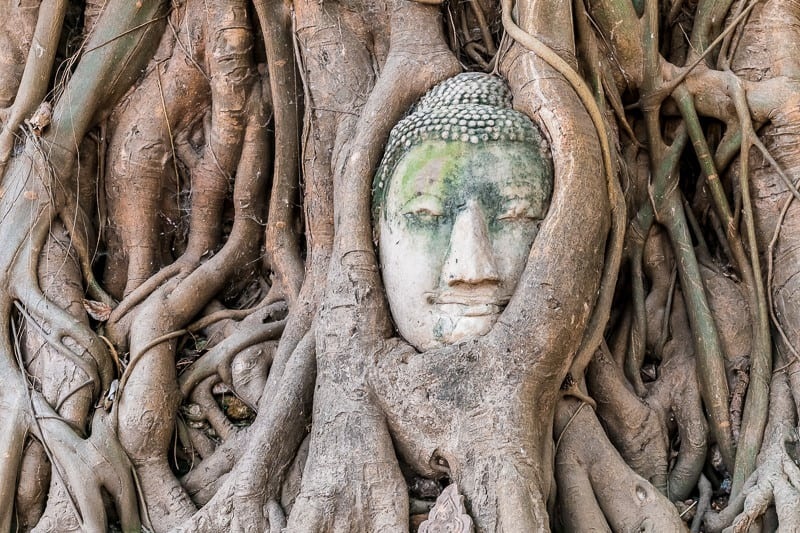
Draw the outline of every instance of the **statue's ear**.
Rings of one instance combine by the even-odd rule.
[[[377,251],[380,234],[380,219],[383,214],[383,191],[373,186],[372,193],[371,221],[372,225],[373,243]]]
[[[375,212],[375,215],[373,216],[372,223],[373,243],[377,251],[380,235],[380,229],[379,220],[380,212]]]

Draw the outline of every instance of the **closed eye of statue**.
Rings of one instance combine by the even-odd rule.
[[[531,204],[529,200],[522,198],[514,198],[504,203],[500,212],[497,217],[497,220],[508,221],[523,221],[536,220],[541,218]]]
[[[430,222],[434,221],[443,214],[442,202],[437,197],[430,195],[420,195],[406,202],[401,211],[403,215],[408,218],[423,222]]]

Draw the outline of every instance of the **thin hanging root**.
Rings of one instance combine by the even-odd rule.
[[[786,215],[790,206],[794,199],[794,196],[790,196],[786,201],[779,215],[773,235],[768,248],[767,257],[768,262],[767,277],[767,288],[773,287],[774,263],[774,252]],[[777,317],[775,313],[775,308],[771,289],[767,291],[768,303],[772,322],[784,343],[785,347],[789,350],[795,361],[800,362],[800,354],[788,338],[784,329]]]
[[[482,8],[478,0],[470,0],[470,6],[478,24],[481,32],[481,36],[484,44],[484,47],[488,55],[493,56],[497,53],[497,47],[496,47],[489,28]]]
[[[755,311],[757,321],[754,325],[753,350],[751,357],[750,381],[744,408],[740,437],[741,441],[748,444],[737,449],[735,468],[733,475],[732,494],[736,495],[746,480],[756,468],[756,455],[761,448],[769,410],[769,383],[772,367],[772,347],[769,326],[769,316],[761,269],[755,229],[754,214],[750,192],[749,156],[751,141],[759,142],[754,131],[744,90],[737,78],[732,95],[742,129],[742,142],[740,158],[739,187],[742,199],[742,209],[750,250],[751,271],[758,274],[754,284],[755,292],[754,296],[757,311]]]
[[[721,45],[717,61],[717,70],[730,70],[732,60],[747,27],[748,19],[748,15],[740,21],[735,31],[725,36]],[[742,0],[738,2],[738,8],[734,18],[738,18],[745,6],[746,2]],[[756,2],[752,2],[754,5]]]
[[[113,308],[117,303],[103,288],[94,274],[87,230],[92,228],[92,222],[86,214],[83,209],[79,208],[75,202],[76,198],[72,198],[61,210],[59,217],[70,235],[70,245],[75,249],[86,286],[87,294],[91,299],[99,301]],[[84,232],[77,228],[85,228]]]
[[[589,21],[597,27],[595,20],[587,13],[585,3],[580,0],[576,0],[573,6],[576,11],[575,21],[577,41],[577,45],[581,55],[586,58],[584,62],[591,71],[591,77],[597,96],[598,105],[604,102],[610,104],[619,125],[633,144],[638,147],[642,146],[637,139],[627,119],[621,97],[609,67],[608,62],[601,59],[600,54],[602,47]],[[636,34],[635,27],[628,33],[627,37],[631,38]]]
[[[645,358],[645,351],[647,336],[646,316],[643,262],[644,238],[640,242],[636,242],[630,257],[633,309],[633,320],[630,334],[628,354],[625,360],[625,375],[631,383],[638,396],[642,397],[647,393],[641,375],[641,368]]]

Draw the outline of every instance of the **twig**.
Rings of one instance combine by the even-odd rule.
[[[84,55],[101,48],[106,46],[119,39],[138,30],[146,27],[154,23],[167,18],[169,15],[167,12],[167,14],[151,19],[145,22],[127,30],[83,52]]]
[[[703,52],[689,67],[684,67],[679,75],[674,79],[654,92],[651,96],[658,99],[660,101],[675,90],[685,79],[710,53],[715,48],[750,12],[759,1],[756,0],[734,19],[729,25]]]

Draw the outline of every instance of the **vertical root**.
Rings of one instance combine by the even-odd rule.
[[[298,236],[294,234],[295,205],[298,195],[298,187],[300,150],[299,145],[300,135],[299,112],[300,96],[298,88],[299,83],[294,51],[290,6],[287,2],[261,1],[254,2],[264,36],[269,74],[271,105],[275,115],[275,157],[272,190],[270,196],[269,215],[266,231],[266,248],[269,252],[271,265],[275,272],[289,305],[293,307],[298,296],[304,275],[304,266],[300,254]]]

